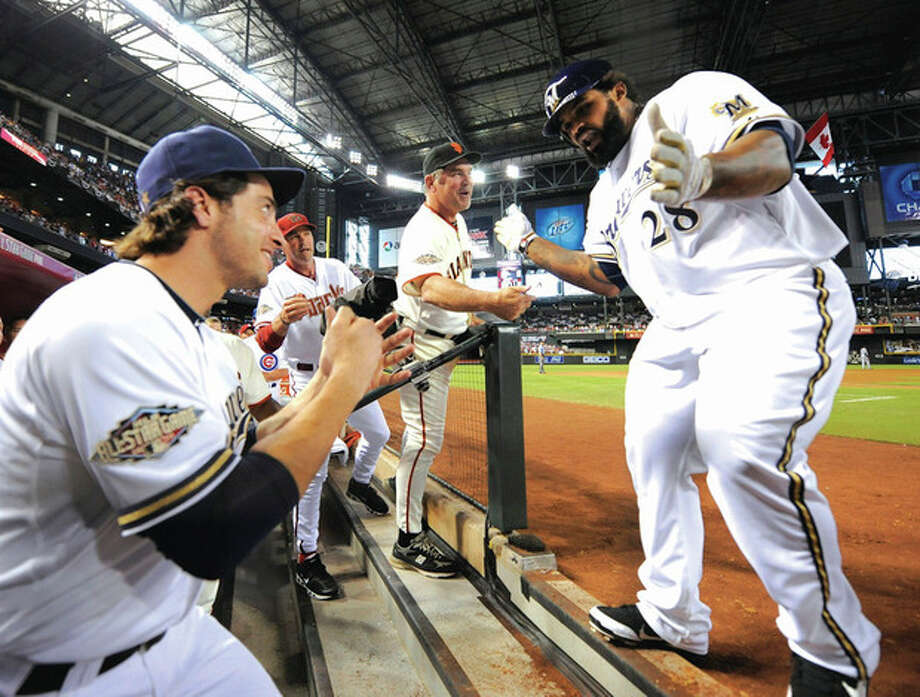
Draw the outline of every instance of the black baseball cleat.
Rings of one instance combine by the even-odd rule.
[[[698,665],[701,659],[707,655],[708,651],[699,651],[672,644],[660,637],[650,625],[646,622],[635,604],[628,604],[616,607],[596,606],[589,611],[589,623],[592,630],[602,635],[613,643],[634,648],[655,648],[675,651]]]
[[[305,559],[301,556],[296,566],[295,579],[296,583],[305,589],[314,598],[321,600],[327,600],[337,598],[341,592],[336,581],[327,571],[318,554]]]
[[[868,693],[868,680],[859,680],[815,664],[797,654],[792,653],[792,669],[790,683],[787,692],[787,697],[866,697]]]
[[[389,511],[389,507],[385,501],[369,483],[365,484],[359,482],[352,478],[349,482],[346,493],[348,498],[359,502],[363,504],[369,513],[378,516],[385,516]]]
[[[434,578],[446,578],[456,575],[459,570],[457,562],[442,552],[431,540],[425,530],[417,534],[404,546],[399,544],[398,540],[394,545],[392,556],[396,566],[413,569],[426,576]]]
[[[598,606],[593,607],[589,613],[589,622],[592,630],[615,642],[634,647],[671,647],[645,621],[635,604],[628,604],[616,607]]]

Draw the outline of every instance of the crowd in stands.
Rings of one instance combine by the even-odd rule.
[[[890,294],[887,298],[880,295],[876,297],[854,297],[857,314],[857,322],[861,324],[887,324],[907,326],[920,325],[920,288],[903,290]]]
[[[75,232],[63,221],[56,219],[49,219],[36,210],[26,208],[8,192],[0,191],[0,211],[27,221],[48,231],[70,239],[78,243],[92,248],[101,253],[114,258],[115,254],[113,250],[85,232]]]
[[[120,170],[115,172],[105,163],[94,161],[85,153],[77,156],[66,150],[44,142],[29,130],[0,112],[0,125],[13,133],[47,157],[49,166],[63,170],[64,175],[73,183],[96,197],[100,201],[108,203],[121,211],[128,219],[137,220],[138,216],[137,200],[133,175]]]
[[[534,333],[538,334],[553,333],[590,333],[624,331],[644,329],[651,320],[651,316],[639,301],[626,306],[613,303],[607,310],[606,319],[602,303],[593,308],[562,309],[555,305],[532,306],[521,319],[522,334]]]

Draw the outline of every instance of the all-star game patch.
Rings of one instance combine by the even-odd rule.
[[[159,457],[179,441],[182,436],[198,421],[202,410],[197,408],[160,405],[156,407],[141,407],[109,433],[108,438],[99,442],[94,449],[91,461],[101,464],[111,464],[123,461],[134,461]]]

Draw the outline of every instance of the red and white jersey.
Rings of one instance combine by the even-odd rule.
[[[297,294],[304,294],[310,307],[307,315],[290,325],[281,348],[279,357],[285,362],[292,374],[296,374],[298,363],[316,366],[320,355],[323,337],[320,333],[320,321],[325,308],[331,305],[336,298],[360,285],[359,279],[340,260],[328,258],[315,258],[315,280],[303,275],[291,268],[287,263],[278,266],[268,275],[268,284],[261,290],[256,315],[256,329],[268,323],[279,314],[286,299]]]
[[[136,264],[115,262],[58,290],[38,308],[17,338],[0,373],[0,554],[0,656],[15,656],[42,663],[90,660],[145,641],[180,621],[193,606],[202,582],[163,556],[149,539],[136,534],[185,510],[212,491],[237,465],[251,419],[232,359],[211,328],[152,273]]]
[[[736,288],[759,277],[787,268],[819,263],[832,258],[846,245],[846,238],[795,176],[782,190],[767,196],[733,200],[693,201],[677,209],[650,200],[651,177],[649,155],[653,141],[646,110],[639,115],[627,144],[602,173],[591,194],[584,243],[585,252],[598,260],[617,261],[627,281],[655,317],[668,326],[676,328],[693,325],[718,312]],[[650,101],[659,104],[665,123],[690,141],[697,155],[721,150],[763,121],[776,121],[793,140],[796,155],[803,144],[803,128],[744,80],[724,72],[696,72],[685,76]]]
[[[468,286],[472,269],[472,246],[463,217],[457,214],[455,227],[424,203],[406,225],[400,241],[397,278],[398,298],[394,305],[397,312],[408,320],[409,324],[418,330],[431,329],[446,335],[455,335],[466,331],[469,321],[469,313],[446,310],[421,300],[418,282],[432,275],[441,275]]]

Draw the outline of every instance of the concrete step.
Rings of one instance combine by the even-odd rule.
[[[340,521],[336,529],[349,531],[352,558],[378,597],[367,600],[363,589],[336,601],[312,602],[322,636],[345,631],[347,626],[370,621],[376,609],[375,628],[381,620],[380,615],[388,616],[402,642],[403,650],[429,695],[443,695],[529,697],[572,697],[583,693],[550,663],[534,643],[500,612],[499,608],[464,576],[447,579],[431,579],[411,570],[393,567],[389,555],[398,534],[393,516],[375,517],[343,496],[350,472],[344,468],[331,467],[328,487],[338,509]],[[340,548],[333,547],[323,559],[341,558],[345,584],[361,578],[357,573],[348,573],[350,561],[345,560]],[[354,657],[341,653],[341,661],[354,663]],[[330,622],[324,631],[320,615],[327,616]],[[389,695],[416,694],[402,689]],[[332,661],[326,658],[331,673]]]

